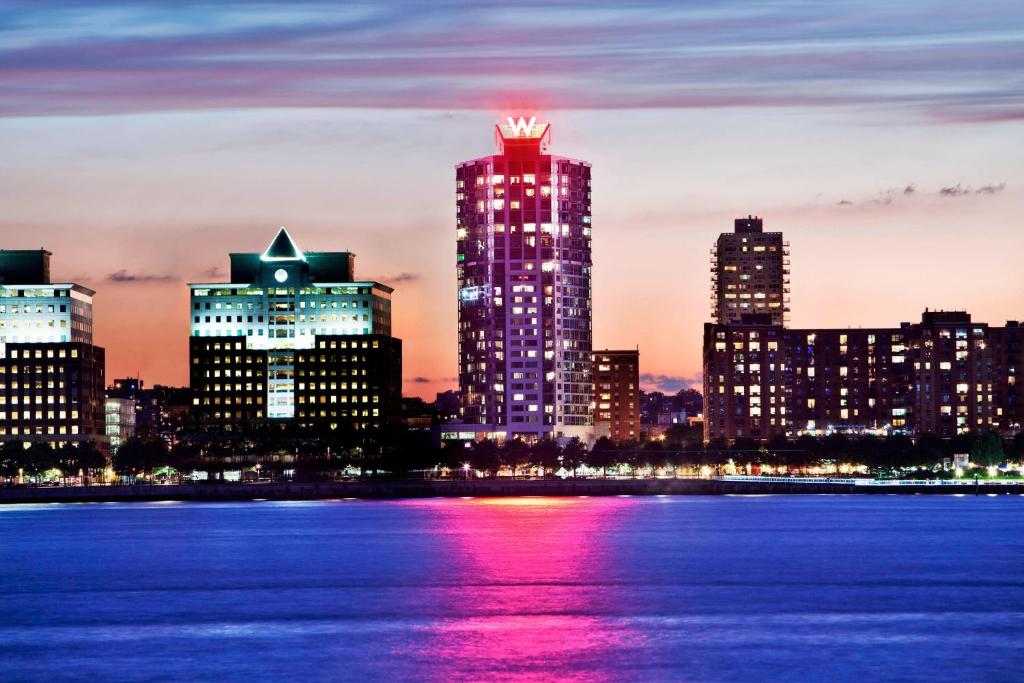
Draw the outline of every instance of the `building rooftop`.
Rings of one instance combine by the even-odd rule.
[[[282,226],[274,239],[262,255],[260,259],[269,261],[292,260],[305,260],[303,254],[296,245],[285,227]]]
[[[51,252],[44,249],[36,250],[0,250],[0,284],[50,284],[50,260]]]

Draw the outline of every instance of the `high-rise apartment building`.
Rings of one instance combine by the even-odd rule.
[[[705,436],[708,440],[746,438],[766,440],[776,436],[820,435],[832,432],[881,434],[899,432],[915,435],[932,433],[946,438],[970,431],[998,431],[1011,436],[1020,430],[1021,412],[1016,392],[1016,379],[1021,359],[1021,328],[1013,321],[1001,328],[973,322],[966,312],[925,311],[920,323],[902,323],[899,327],[864,329],[790,329],[771,324],[768,316],[751,315],[734,324],[705,324],[704,338]]]
[[[246,424],[273,421],[294,421],[297,425],[360,430],[379,427],[391,419],[399,406],[401,390],[401,341],[391,336],[391,288],[379,283],[354,279],[354,254],[343,252],[301,252],[283,227],[264,253],[232,253],[230,283],[191,283],[190,377],[194,409],[206,425],[227,431]]]
[[[594,380],[594,414],[595,434],[607,436],[616,443],[640,440],[639,350],[599,350],[592,353]]]
[[[92,441],[101,451],[107,448],[104,424],[104,349],[93,345],[93,290],[74,283],[52,283],[50,279],[50,252],[43,250],[9,251],[0,251],[0,440],[42,441],[57,446],[70,442]]]
[[[592,429],[591,318],[591,166],[585,162],[549,154],[551,127],[532,118],[509,119],[495,127],[496,153],[456,165],[456,249],[458,284],[460,417],[463,431],[506,437],[574,436],[589,437]]]
[[[739,322],[744,314],[768,314],[771,324],[785,325],[789,308],[789,274],[788,245],[781,232],[763,232],[763,218],[750,216],[734,221],[734,232],[721,234],[712,250],[712,319],[719,324]]]

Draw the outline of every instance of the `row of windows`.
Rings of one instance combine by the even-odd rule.
[[[13,421],[24,420],[77,420],[79,416],[78,410],[73,410],[69,412],[64,410],[58,411],[24,410],[19,413],[18,411],[0,411],[0,420],[9,420]]]
[[[62,434],[67,434],[76,435],[80,433],[80,429],[78,425],[64,426],[55,426],[51,425],[44,427],[40,426],[32,427],[25,427],[13,426],[9,428],[0,424],[0,435],[41,435],[45,433],[49,435]]]
[[[73,348],[69,350],[61,348],[56,351],[56,356],[54,349],[46,349],[44,354],[44,349],[26,349],[20,350],[16,348],[9,350],[9,358],[19,358],[19,352],[21,358],[25,359],[34,358],[64,358],[69,357],[74,358],[78,358],[79,352],[77,348]],[[0,365],[0,373],[4,370]]]

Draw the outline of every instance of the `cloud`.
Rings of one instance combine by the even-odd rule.
[[[393,276],[380,278],[379,281],[385,284],[395,284],[415,282],[421,279],[422,275],[418,273],[408,272],[403,272]]]
[[[875,196],[860,202],[864,204],[870,204],[880,206],[888,206],[900,200],[911,199],[918,194],[918,188],[916,183],[910,183],[901,187],[891,187],[877,192]],[[974,194],[981,194],[990,195],[999,193],[1005,188],[1006,182],[996,184],[987,184],[976,189],[960,184],[942,187],[937,191],[938,195],[945,197],[959,197]],[[837,202],[837,206],[851,206],[857,203],[844,198]]]
[[[180,279],[175,276],[167,274],[151,274],[131,273],[124,269],[122,269],[106,276],[105,281],[111,283],[121,284],[132,283],[165,283],[176,282]]]
[[[610,2],[573,3],[570,7],[528,0],[520,12],[500,4],[390,0],[366,4],[301,2],[243,13],[229,0],[208,0],[200,12],[193,3],[142,3],[125,0],[77,0],[71,4],[8,0],[0,14],[5,29],[0,58],[5,74],[0,89],[0,115],[93,114],[222,108],[313,107],[415,108],[436,110],[529,108],[564,109],[887,106],[942,122],[1002,122],[1024,118],[1024,95],[1019,86],[1019,42],[1008,37],[1007,28],[1024,22],[1024,8],[1017,2],[953,12],[936,12],[930,3],[913,0],[896,5],[882,0],[834,4],[751,3],[729,0],[711,4],[654,0],[632,7]],[[506,52],[509,44],[518,46],[514,60]]]
[[[227,277],[227,273],[218,266],[215,265],[202,271],[201,276],[206,280],[215,281]]]
[[[977,194],[995,194],[1001,192],[1005,187],[1007,183],[1003,182],[998,184],[991,184],[980,187],[974,192]]]
[[[692,388],[702,389],[702,379],[699,375],[695,376],[684,376],[648,373],[642,373],[640,376],[640,381],[643,388],[647,390],[655,390],[670,393],[675,393],[683,389]]]
[[[457,377],[438,377],[434,378],[423,376],[417,376],[404,379],[405,383],[417,384],[446,383],[450,384],[459,382]]]
[[[998,184],[987,184],[975,189],[968,186],[964,186],[959,183],[954,186],[942,187],[937,194],[944,197],[960,197],[973,194],[992,195],[999,193],[1005,189],[1006,183],[1003,182]]]

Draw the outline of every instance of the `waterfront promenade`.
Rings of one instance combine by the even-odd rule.
[[[1024,484],[1001,481],[988,482],[890,481],[815,478],[733,477],[666,479],[548,479],[542,480],[499,478],[492,479],[364,480],[338,482],[260,482],[256,483],[206,482],[159,485],[141,485],[22,487],[0,488],[0,504],[67,502],[167,501],[307,500],[349,498],[376,499],[451,497],[676,495],[813,494],[1024,494]]]

